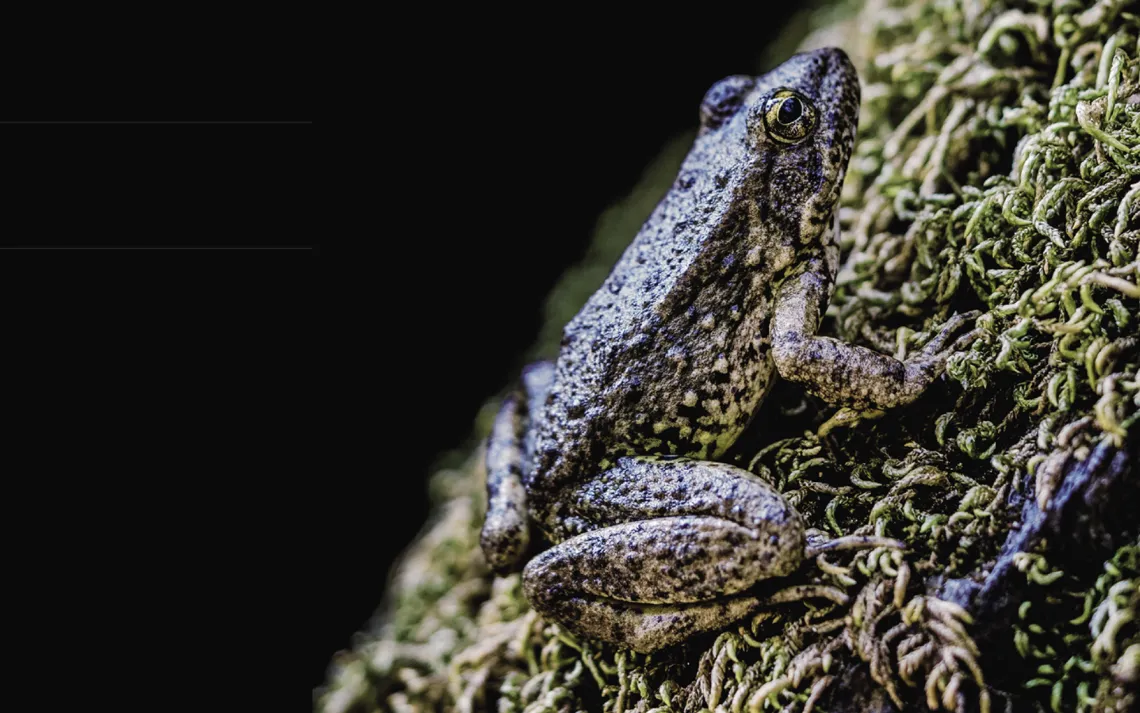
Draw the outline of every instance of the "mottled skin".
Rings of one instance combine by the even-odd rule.
[[[526,595],[537,611],[580,634],[647,652],[731,623],[764,602],[747,591],[760,581],[792,574],[817,547],[809,547],[800,515],[765,481],[738,467],[716,462],[751,421],[776,375],[799,382],[831,403],[888,409],[914,400],[942,369],[947,342],[964,320],[954,319],[920,354],[906,362],[814,334],[832,293],[839,256],[834,220],[837,200],[854,140],[859,100],[857,73],[841,49],[824,49],[797,55],[762,78],[733,76],[712,86],[701,105],[701,131],[674,184],[603,284],[565,329],[558,361],[526,368],[520,390],[505,401],[487,446],[488,508],[481,544],[490,565],[503,572],[521,566],[535,525],[554,546],[532,559],[522,572]],[[838,544],[867,545],[868,538]]]

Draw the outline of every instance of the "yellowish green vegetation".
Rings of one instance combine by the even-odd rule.
[[[800,574],[806,584],[842,590],[850,603],[798,602],[775,607],[683,648],[644,656],[578,640],[528,610],[517,576],[493,578],[477,549],[483,494],[481,451],[432,479],[437,514],[395,574],[375,628],[336,660],[314,707],[328,713],[381,710],[620,711],[998,710],[1107,711],[1140,708],[1140,558],[1135,499],[1140,378],[1140,7],[1120,0],[869,2],[842,5],[803,44],[844,46],[859,67],[864,89],[859,137],[842,197],[841,220],[845,262],[823,332],[903,357],[952,313],[979,308],[986,337],[951,358],[947,377],[914,406],[892,412],[840,413],[787,384],[768,399],[755,432],[734,452],[737,462],[773,482],[815,527],[837,534],[878,534],[904,539],[909,548],[823,556]],[[537,354],[550,355],[561,326],[598,284],[670,182],[691,136],[671,144],[628,200],[603,216],[592,251],[553,293]]]

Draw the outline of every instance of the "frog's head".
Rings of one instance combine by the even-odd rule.
[[[702,134],[717,131],[730,120],[743,133],[746,191],[755,196],[762,220],[791,243],[802,245],[830,239],[829,228],[853,146],[858,117],[860,94],[857,72],[844,51],[836,48],[826,48],[798,54],[760,78],[730,77],[711,88],[702,106]]]

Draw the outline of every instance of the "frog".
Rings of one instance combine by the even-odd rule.
[[[912,403],[942,374],[948,354],[965,346],[977,333],[957,336],[973,314],[955,314],[906,360],[816,334],[835,287],[840,255],[837,203],[855,140],[861,96],[857,71],[842,48],[827,47],[796,54],[761,76],[733,75],[714,83],[701,101],[699,130],[674,182],[601,285],[564,328],[557,358],[528,365],[494,417],[485,449],[487,506],[479,543],[489,566],[501,575],[521,571],[522,591],[536,612],[574,634],[647,654],[725,627],[766,605],[811,596],[845,597],[841,591],[792,585],[772,592],[770,582],[787,583],[804,562],[827,550],[879,546],[903,549],[901,541],[873,536],[821,537],[771,483],[739,466],[720,460],[750,424],[776,379],[795,381],[825,402],[856,409],[889,409]]]

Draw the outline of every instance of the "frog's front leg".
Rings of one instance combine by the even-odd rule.
[[[826,253],[807,259],[784,280],[776,295],[770,335],[774,364],[781,377],[804,384],[813,393],[830,403],[862,408],[870,406],[886,409],[904,405],[916,399],[941,372],[950,353],[964,348],[981,334],[981,330],[974,329],[951,343],[951,339],[976,313],[954,315],[921,351],[904,361],[858,346],[815,334],[830,298],[834,282],[838,248],[829,245]]]
[[[799,515],[772,486],[748,472],[727,464],[675,458],[621,458],[609,471],[569,487],[560,500],[570,504],[575,521],[597,527],[561,542],[529,562],[522,576],[528,601],[542,614],[583,635],[616,643],[640,651],[651,651],[732,623],[760,605],[763,600],[745,592],[760,580],[789,575],[805,558],[805,527]]]

